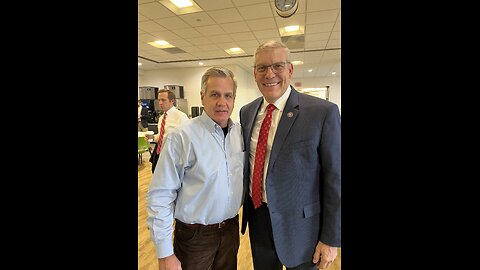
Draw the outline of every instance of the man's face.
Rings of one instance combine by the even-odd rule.
[[[207,115],[219,125],[223,128],[227,126],[230,116],[234,107],[234,102],[235,98],[234,91],[234,83],[231,77],[210,77],[207,81],[207,86],[204,95],[201,91],[201,96],[202,104]]]
[[[287,62],[285,50],[282,48],[277,48],[265,50],[257,54],[255,58],[255,67],[266,67],[266,71],[262,72],[257,71],[257,68],[254,68],[254,75],[258,88],[262,94],[269,103],[273,103],[284,94],[290,84],[290,80],[293,74],[293,65]]]
[[[168,97],[168,93],[164,92],[160,92],[159,94],[158,92],[158,97],[159,105],[162,111],[165,112],[172,108],[174,104],[174,100],[169,100]]]

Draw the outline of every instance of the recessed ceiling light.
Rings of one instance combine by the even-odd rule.
[[[141,66],[143,64],[139,62],[138,65],[139,66]]]
[[[152,42],[148,42],[148,44],[157,48],[163,48],[161,49],[168,48],[172,48],[176,46],[171,45],[171,44],[164,40],[159,40]]]
[[[300,30],[300,26],[298,25],[293,25],[291,26],[286,26],[285,29],[286,32],[291,32],[298,31]]]
[[[312,72],[313,70],[314,69],[309,69],[308,72]]]
[[[203,62],[199,62],[199,65],[202,66],[205,64]]]
[[[245,52],[244,53],[243,49],[236,47],[232,48],[226,49],[225,50],[228,54],[233,55],[244,54]]]
[[[161,0],[157,1],[159,2],[171,11],[177,15],[181,15],[186,14],[203,11],[193,0]]]
[[[330,74],[335,75],[337,73],[334,71]]]
[[[301,65],[305,62],[301,61],[297,61],[299,60],[295,61],[291,61],[292,64],[295,65]]]
[[[193,6],[193,3],[188,0],[171,0],[169,1],[173,3],[173,4],[179,8],[181,8]]]
[[[306,28],[302,25],[289,25],[291,26],[287,26],[279,28],[280,35],[283,37],[283,36],[302,35],[304,34],[304,28]]]

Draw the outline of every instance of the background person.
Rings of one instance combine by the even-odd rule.
[[[165,89],[161,89],[158,92],[157,100],[158,98],[159,106],[163,113],[161,117],[159,117],[158,124],[158,133],[154,135],[154,141],[158,141],[162,121],[165,116],[165,113],[167,113],[167,116],[165,120],[165,132],[163,137],[165,138],[167,134],[171,132],[174,128],[189,119],[187,115],[183,112],[177,109],[174,105],[176,100],[176,96],[172,91]]]
[[[341,135],[339,110],[337,105],[322,99],[297,92],[290,84],[293,72],[293,66],[290,61],[290,51],[282,42],[270,41],[259,46],[255,52],[254,76],[258,87],[263,96],[242,107],[240,111],[240,119],[243,131],[245,147],[249,153],[245,165],[245,186],[247,190],[243,207],[242,233],[244,233],[248,222],[254,268],[258,270],[281,270],[283,264],[288,269],[324,269],[330,265],[336,257],[341,240],[341,200],[340,143]],[[262,124],[267,119],[271,120],[270,127],[266,128],[267,139],[260,136]],[[264,159],[256,158],[261,156],[261,141],[266,142]],[[268,104],[273,104],[271,117],[267,110]]]
[[[142,106],[142,103],[140,99],[138,101],[138,131],[140,131],[144,132],[148,131],[148,108],[144,106]]]

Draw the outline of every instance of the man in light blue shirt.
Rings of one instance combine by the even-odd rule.
[[[207,70],[201,78],[201,100],[205,109],[202,115],[184,122],[170,133],[165,139],[147,195],[148,226],[159,260],[159,269],[172,270],[211,270],[237,269],[237,255],[239,244],[239,231],[238,212],[242,202],[244,151],[240,124],[229,119],[234,106],[237,84],[233,74],[230,70],[220,67],[214,67]],[[176,235],[173,242],[172,234]]]

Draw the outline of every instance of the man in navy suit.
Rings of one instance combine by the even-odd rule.
[[[337,258],[337,249],[341,243],[341,130],[339,108],[334,103],[296,91],[290,84],[294,66],[290,63],[290,52],[286,45],[277,41],[268,41],[257,48],[255,52],[254,76],[258,87],[263,96],[242,107],[240,111],[240,119],[247,153],[244,168],[245,181],[242,226],[243,235],[248,222],[254,269],[263,270],[281,270],[283,265],[290,270],[325,269]],[[265,148],[258,142],[265,141],[264,136],[259,135],[263,120],[269,118],[270,125],[266,142],[265,158],[260,162],[256,160],[257,150]],[[252,189],[252,181],[255,172],[259,183]],[[275,105],[271,114],[266,109],[268,104]],[[256,199],[252,200],[253,190],[258,190]],[[263,166],[258,165],[255,171],[255,165],[264,162]]]

